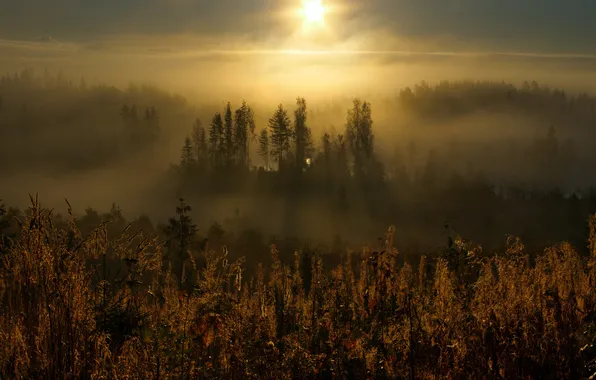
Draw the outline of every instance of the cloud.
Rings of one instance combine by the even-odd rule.
[[[335,11],[336,18],[329,17],[327,29],[313,31],[300,29],[300,23],[295,20],[279,27],[275,26],[281,20],[292,20],[293,15],[283,11],[289,4],[274,7],[265,0],[246,0],[249,4],[241,5],[249,14],[239,15],[235,8],[226,14],[227,21],[212,28],[205,26],[215,24],[225,8],[234,5],[231,0],[221,3],[184,0],[175,0],[176,6],[182,9],[215,9],[219,11],[195,16],[200,31],[175,31],[183,27],[156,27],[148,34],[142,28],[128,32],[144,17],[157,9],[163,9],[163,20],[180,10],[167,12],[167,5],[175,3],[164,0],[148,0],[146,10],[131,0],[107,9],[119,9],[124,15],[115,14],[105,26],[109,33],[93,35],[89,34],[58,35],[54,29],[31,31],[32,37],[8,38],[0,39],[0,72],[19,70],[26,66],[55,71],[62,70],[76,81],[80,76],[123,87],[130,82],[147,82],[175,90],[199,91],[206,96],[224,98],[233,91],[244,96],[269,94],[273,97],[292,91],[306,95],[310,93],[352,93],[374,89],[390,92],[422,80],[504,80],[516,83],[534,79],[554,85],[585,85],[595,79],[596,52],[540,49],[533,46],[522,49],[522,44],[484,44],[458,38],[458,29],[438,26],[427,27],[422,22],[417,33],[414,23],[397,26],[389,22],[380,22],[392,8],[389,3],[383,4],[384,0],[370,0],[380,5],[376,13],[367,11],[372,5],[363,2],[357,7],[347,1]],[[422,18],[421,5],[405,11],[408,0],[396,0],[396,4],[405,5],[399,20],[418,15]],[[128,28],[118,28],[118,20],[126,14],[136,9],[141,14],[130,19]],[[255,32],[242,22],[267,18]],[[56,7],[64,6],[74,0],[61,0]],[[419,0],[428,6],[436,0]],[[428,21],[435,17],[432,13],[424,15]],[[151,16],[141,24],[151,25]],[[31,4],[39,0],[22,0]],[[237,24],[227,29],[226,23]],[[179,22],[192,18],[188,15]]]
[[[430,45],[427,50],[475,50],[553,53],[596,53],[590,37],[596,34],[596,25],[593,21],[596,11],[596,3],[591,0],[573,0],[565,2],[558,0],[397,0],[327,0],[332,10],[328,18],[331,30],[325,37],[317,36],[321,45],[366,38],[369,34],[381,33],[388,39],[404,39],[417,44],[409,47],[417,51],[425,44]],[[82,0],[0,0],[2,11],[0,15],[0,38],[29,40],[38,36],[50,35],[60,40],[89,42],[111,36],[136,34],[154,37],[177,35],[210,36],[231,43],[234,39],[274,47],[288,40],[305,37],[296,33],[301,23],[291,11],[300,5],[301,0],[282,0],[278,1],[258,0],[106,0],[102,1]],[[385,41],[377,39],[379,45]]]

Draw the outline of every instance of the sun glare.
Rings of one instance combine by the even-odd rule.
[[[321,0],[307,0],[304,4],[303,12],[306,20],[311,23],[319,23],[323,21],[325,12],[325,8],[323,5]]]

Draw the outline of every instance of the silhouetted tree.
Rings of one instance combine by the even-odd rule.
[[[195,153],[195,157],[199,166],[203,168],[208,164],[209,158],[208,145],[205,128],[203,128],[201,121],[197,118],[193,126],[192,137],[192,142],[194,147]]]
[[[278,162],[279,170],[283,170],[284,165],[284,161],[287,157],[291,146],[291,141],[293,137],[293,132],[291,128],[291,122],[282,104],[280,104],[272,117],[269,121],[269,127],[271,131],[270,141],[271,149],[271,154],[276,160]]]
[[[234,121],[235,127],[234,136],[236,156],[236,162],[239,167],[246,167],[248,163],[249,129],[250,119],[249,121],[250,115],[249,108],[245,102],[243,102],[241,107],[235,111],[235,117]]]
[[[306,159],[310,153],[310,151],[312,144],[311,131],[307,124],[307,106],[304,98],[297,98],[297,108],[294,113],[295,118],[294,127],[296,150],[296,166],[299,171],[303,171],[306,166]]]
[[[223,121],[220,113],[216,113],[213,118],[210,126],[209,137],[209,147],[211,163],[212,167],[219,167],[221,164],[221,154],[222,150],[221,148],[223,137]]]
[[[373,142],[374,136],[372,132],[372,117],[370,104],[366,102],[362,102],[358,99],[353,100],[353,108],[348,111],[346,130],[346,134],[350,149],[354,159],[354,171],[357,177],[366,176],[368,172],[373,159]]]
[[[194,149],[192,143],[191,138],[187,136],[181,153],[180,166],[184,169],[188,169],[193,167],[196,162],[194,156]]]

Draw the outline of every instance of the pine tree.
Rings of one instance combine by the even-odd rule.
[[[271,155],[277,160],[280,172],[284,166],[284,161],[287,156],[291,146],[291,141],[293,137],[293,132],[291,128],[291,122],[287,115],[287,111],[284,109],[282,104],[280,104],[272,117],[269,121],[269,127],[271,131],[270,143],[271,145]]]
[[[265,160],[265,166],[266,170],[269,170],[269,139],[268,132],[266,128],[263,128],[260,133],[259,136],[259,148],[258,152],[261,157]]]
[[[296,151],[296,168],[301,171],[306,167],[306,159],[310,152],[312,144],[311,135],[311,131],[307,124],[307,106],[304,98],[297,98],[297,108],[294,113],[295,119],[294,124]]]
[[[210,126],[209,137],[209,151],[211,166],[214,168],[220,166],[221,162],[221,147],[223,132],[223,121],[220,113],[216,113],[213,118]]]

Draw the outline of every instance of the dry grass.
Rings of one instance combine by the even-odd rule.
[[[583,259],[567,243],[560,244],[531,259],[519,240],[511,238],[508,250],[502,256],[482,257],[480,248],[460,239],[451,246],[444,258],[432,259],[422,258],[417,269],[395,264],[399,253],[392,248],[393,229],[389,229],[384,247],[348,254],[341,265],[326,272],[320,256],[297,252],[294,264],[284,266],[275,247],[271,247],[273,266],[260,269],[251,281],[242,280],[242,263],[229,263],[227,253],[187,252],[182,262],[184,282],[174,276],[170,262],[158,240],[125,231],[119,239],[108,240],[106,223],[83,238],[72,220],[67,229],[53,227],[51,215],[34,198],[26,220],[22,220],[20,237],[0,259],[0,378],[72,378],[113,379],[247,378],[261,379],[308,378],[542,378],[588,378],[593,372],[595,328],[596,236],[596,216],[590,220],[592,255]]]

